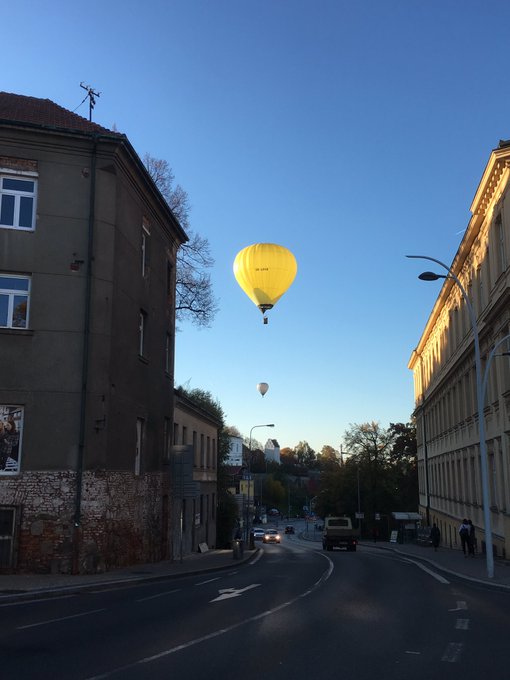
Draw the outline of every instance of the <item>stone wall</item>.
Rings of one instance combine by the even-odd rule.
[[[137,476],[127,472],[109,471],[84,472],[83,478],[80,527],[74,527],[76,492],[76,473],[64,471],[24,472],[18,477],[0,478],[0,506],[16,507],[17,521],[14,568],[17,572],[60,573],[94,573],[132,564],[157,561],[163,558],[162,547],[169,537],[163,537],[162,500],[167,491],[166,478],[161,472]]]

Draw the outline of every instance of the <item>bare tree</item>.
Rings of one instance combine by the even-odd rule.
[[[218,309],[217,301],[214,296],[210,276],[208,272],[214,264],[208,239],[200,236],[191,229],[189,220],[190,210],[189,198],[187,192],[179,185],[174,184],[175,179],[173,171],[166,160],[157,159],[146,153],[142,159],[148,172],[172,211],[187,234],[189,240],[179,248],[177,256],[176,281],[176,316],[178,321],[190,320],[200,327],[209,327]]]

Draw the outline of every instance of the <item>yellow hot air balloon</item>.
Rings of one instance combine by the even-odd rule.
[[[297,271],[297,263],[293,254],[285,247],[270,243],[259,243],[246,247],[237,254],[234,262],[233,269],[236,280],[245,293],[259,308],[263,314],[273,307],[294,281]],[[267,323],[266,316],[263,323]]]

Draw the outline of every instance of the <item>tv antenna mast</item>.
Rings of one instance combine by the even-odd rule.
[[[89,121],[92,121],[92,111],[95,106],[96,101],[96,97],[99,97],[101,93],[95,91],[92,87],[81,82],[80,87],[84,89],[87,93],[85,98],[89,98]]]

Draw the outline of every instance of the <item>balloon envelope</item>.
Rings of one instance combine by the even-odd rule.
[[[293,254],[285,247],[270,243],[260,243],[246,247],[237,254],[233,267],[235,277],[239,285],[250,299],[261,309],[262,313],[273,307],[294,281],[297,271],[297,263]]]
[[[269,386],[267,383],[263,382],[257,384],[257,389],[263,397],[265,395],[269,388]]]

